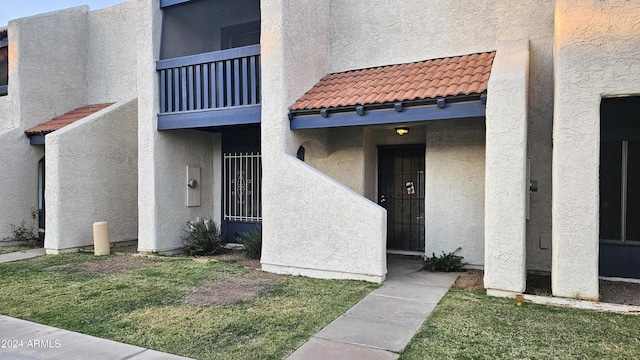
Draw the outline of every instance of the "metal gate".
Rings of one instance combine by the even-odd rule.
[[[259,152],[248,152],[246,153],[224,153],[224,220],[228,221],[243,222],[262,222],[261,209],[261,156]]]
[[[395,146],[379,146],[378,183],[379,204],[387,210],[387,249],[391,250],[414,251],[425,252],[425,194],[424,190],[425,182],[425,144],[417,145]]]

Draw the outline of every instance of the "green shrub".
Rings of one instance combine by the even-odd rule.
[[[39,234],[36,224],[38,215],[37,211],[32,209],[31,215],[32,221],[32,226],[27,226],[24,220],[18,225],[11,224],[12,231],[11,235],[2,239],[4,241],[14,241],[19,242],[27,246],[32,247],[43,247],[44,243],[44,239],[43,234]]]
[[[184,248],[184,253],[188,255],[214,255],[220,252],[222,248],[222,236],[219,228],[212,219],[199,219],[188,221],[184,229],[186,234],[182,237]]]
[[[424,263],[422,270],[430,271],[435,272],[453,272],[462,271],[464,266],[469,263],[463,262],[462,263],[463,257],[454,254],[462,249],[460,247],[451,253],[445,254],[443,250],[442,255],[436,257],[434,252],[432,255],[434,256],[425,258]]]
[[[249,231],[241,233],[237,238],[239,243],[243,244],[247,257],[254,259],[260,259],[261,255],[262,245],[262,236],[261,227],[257,227]]]

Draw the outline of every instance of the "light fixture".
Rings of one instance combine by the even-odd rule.
[[[409,128],[405,127],[394,128],[396,129],[397,134],[401,136],[407,134],[409,132]]]

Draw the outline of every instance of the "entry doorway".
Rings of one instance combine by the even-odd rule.
[[[38,163],[38,228],[42,230],[46,229],[45,228],[45,193],[44,195],[45,189],[45,160],[43,157]]]
[[[378,146],[378,203],[387,210],[387,250],[425,253],[425,144],[416,144],[414,145],[390,146]]]
[[[640,221],[640,151],[640,97],[602,98],[600,124],[601,130],[600,153],[600,187],[599,229],[600,235],[599,272],[600,276],[631,278],[640,279]]]
[[[222,206],[223,216],[221,224],[221,229],[223,233],[223,243],[236,243],[241,234],[260,227],[262,220],[261,186],[262,180],[262,168],[260,138],[260,126],[239,126],[232,128],[225,129],[222,133],[223,164],[222,169]]]

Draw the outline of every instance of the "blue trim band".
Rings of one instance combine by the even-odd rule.
[[[235,125],[254,124],[259,124],[261,117],[261,105],[253,105],[248,106],[229,108],[222,108],[211,110],[197,111],[176,113],[158,114],[158,130],[197,128]]]
[[[371,125],[401,123],[451,119],[471,118],[484,117],[486,113],[485,105],[479,100],[447,103],[444,108],[440,108],[437,104],[429,105],[403,107],[401,112],[398,112],[395,107],[390,108],[366,110],[365,115],[358,115],[356,111],[340,112],[333,113],[329,112],[326,118],[320,114],[304,115],[297,115],[294,113],[290,122],[290,129],[305,129]]]
[[[160,0],[160,8],[162,8],[170,6],[188,2],[192,0]]]
[[[45,134],[35,134],[29,136],[30,141],[30,145],[44,145],[45,143]]]

